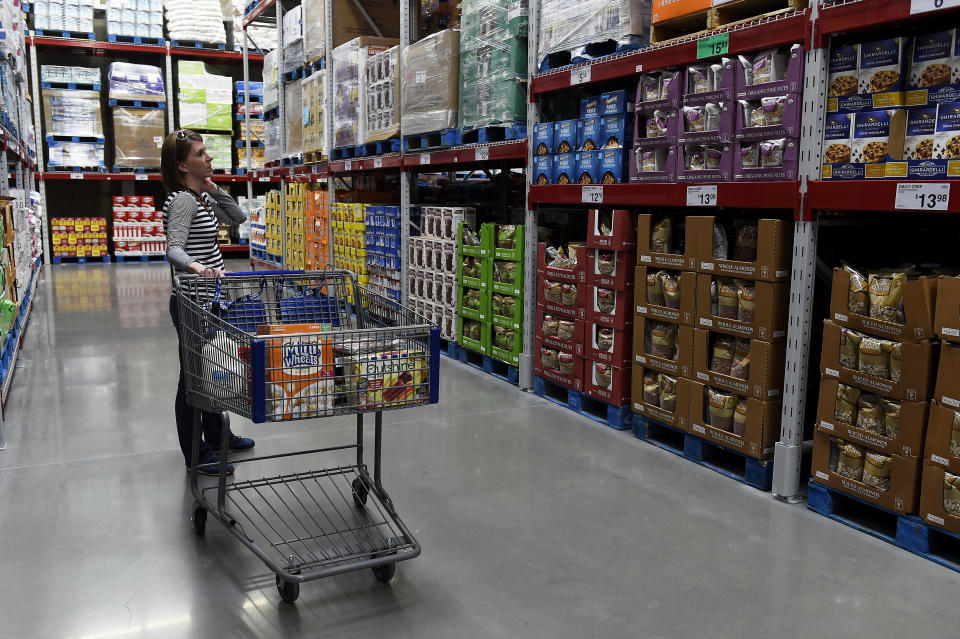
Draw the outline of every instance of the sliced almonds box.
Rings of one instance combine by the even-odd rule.
[[[689,432],[690,380],[680,377],[673,376],[646,368],[636,362],[633,366],[632,381],[632,391],[633,411],[672,427]]]
[[[929,420],[926,435],[924,451],[924,461],[929,464],[939,466],[955,474],[960,474],[960,412],[932,401],[930,408]]]
[[[946,471],[940,467],[924,463],[922,471],[922,484],[919,514],[923,522],[960,535],[960,475]]]
[[[872,335],[880,336],[904,342],[917,342],[933,338],[934,311],[938,300],[938,283],[936,279],[923,277],[907,282],[905,274],[901,277],[879,277],[868,271],[861,272],[847,268],[834,268],[831,295],[830,316],[836,324]],[[960,304],[960,285],[957,289],[957,304]]]

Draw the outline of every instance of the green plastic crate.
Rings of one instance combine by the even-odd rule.
[[[519,366],[519,357],[522,351],[523,343],[523,337],[522,330],[510,328],[505,330],[512,330],[514,334],[512,339],[510,348],[505,348],[496,345],[496,328],[491,328],[491,336],[490,355],[497,359],[516,366]]]
[[[492,279],[492,260],[475,256],[467,255],[458,257],[457,268],[457,282],[463,286],[474,289],[489,290]],[[477,277],[464,275],[464,261],[471,259],[479,259],[481,262],[480,270],[481,274],[479,278]]]
[[[489,291],[480,290],[480,301],[479,309],[469,308],[463,305],[463,300],[468,291],[477,290],[470,287],[458,286],[457,310],[458,315],[467,318],[485,322],[490,322],[491,315],[490,308],[491,297]]]
[[[493,257],[498,260],[522,262],[524,259],[524,229],[523,225],[516,225],[515,242],[515,248],[511,249],[503,248],[496,248],[496,242],[497,232],[501,224],[484,224],[482,227],[482,234],[489,237],[488,241],[492,251]]]
[[[492,240],[492,237],[485,237],[481,229],[480,237],[481,241],[480,246],[466,245],[463,242],[463,232],[464,222],[459,222],[458,227],[457,239],[458,245],[458,257],[465,255],[482,257],[486,257],[492,255],[492,244],[488,243]]]
[[[519,297],[523,295],[524,285],[523,261],[505,260],[495,260],[491,259],[489,268],[490,274],[490,287],[492,291],[497,293]],[[512,279],[506,277],[505,274],[500,276],[504,281],[497,281],[497,268],[498,262],[504,264],[512,264],[516,265]],[[501,269],[500,273],[505,273]]]
[[[471,320],[462,316],[458,318],[458,336],[457,343],[461,346],[475,352],[487,355],[490,351],[491,325],[487,323],[481,323],[481,340],[476,340],[465,336],[463,332],[464,323]]]
[[[497,307],[494,301],[494,295],[501,295],[494,293],[490,293],[490,316],[493,324],[507,328],[520,329],[523,324],[523,318],[524,312],[522,296],[518,297],[510,295],[503,295],[500,297],[506,297],[512,299],[514,303],[512,314],[505,315]]]

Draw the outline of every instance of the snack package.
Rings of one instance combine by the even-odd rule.
[[[954,414],[952,422],[950,448],[950,452],[953,457],[960,457],[960,412],[954,411]]]
[[[660,92],[660,99],[668,99],[670,90],[672,84],[679,81],[680,72],[667,70],[661,73]]]
[[[642,389],[642,398],[644,403],[656,406],[658,406],[660,401],[660,375],[652,371],[647,370],[644,375]]]
[[[596,332],[595,337],[598,350],[611,352],[613,348],[614,342],[614,330],[610,328],[603,328],[595,326],[595,330]]]
[[[596,267],[598,272],[603,275],[609,275],[613,273],[615,269],[616,259],[616,254],[612,251],[597,250],[596,255]]]
[[[870,307],[870,298],[868,292],[868,283],[866,278],[860,273],[844,263],[843,268],[849,275],[848,311],[851,313],[868,316]]]
[[[660,408],[674,414],[676,411],[677,389],[676,388],[677,382],[676,378],[665,374],[660,375],[659,400],[659,404]]]
[[[517,302],[517,298],[510,296],[502,296],[501,311],[500,316],[512,318],[515,314],[515,306]]]
[[[660,73],[649,73],[642,76],[640,80],[640,90],[643,101],[648,102],[656,101],[660,99]]]
[[[664,217],[657,221],[654,225],[651,232],[651,242],[650,251],[653,253],[665,254],[671,252],[672,238],[672,223],[670,218]]]
[[[665,306],[665,300],[663,286],[662,272],[648,270],[647,275],[647,303],[656,306]]]
[[[740,280],[735,280],[739,302],[738,321],[749,323],[754,323],[756,300],[755,302],[756,287],[756,283],[752,281]]]
[[[683,109],[685,125],[685,131],[690,132],[701,132],[706,130],[706,111],[705,106],[685,106]]]
[[[594,362],[594,378],[596,385],[602,388],[610,388],[612,381],[612,371],[610,366],[598,362]]]
[[[559,365],[558,352],[555,350],[543,347],[540,354],[541,364],[548,369],[559,370]]]
[[[775,49],[771,49],[760,53],[755,56],[752,61],[752,76],[750,84],[761,84],[783,80],[785,76],[786,64],[787,55]]]
[[[740,143],[740,153],[742,168],[759,168],[759,144],[755,142],[750,143]],[[849,155],[847,160],[849,162]]]
[[[704,131],[715,131],[719,130],[721,116],[722,112],[726,110],[726,106],[722,103],[708,103],[703,106],[705,116]]]
[[[700,146],[683,146],[685,167],[688,170],[705,170],[706,166],[705,151],[704,147]]]
[[[559,352],[558,357],[558,363],[560,372],[564,375],[570,375],[573,373],[574,365],[574,355],[566,352]]]
[[[512,350],[513,348],[516,335],[515,331],[501,326],[494,326],[494,341],[493,345],[504,350]]]
[[[562,303],[561,291],[563,286],[561,283],[544,280],[543,283],[544,296],[547,301],[555,303]]]
[[[903,288],[908,278],[905,272],[883,271],[869,273],[868,280],[868,287],[870,302],[870,317],[903,325],[904,321],[903,300],[902,302]]]
[[[751,344],[750,340],[737,340],[735,347],[734,356],[730,369],[730,376],[743,380],[749,379],[750,357],[750,352]]]
[[[868,394],[862,394],[858,400],[858,406],[856,424],[857,428],[882,436],[886,436],[886,429],[884,421],[884,412],[883,405],[880,398],[874,395]]]
[[[730,375],[733,361],[736,344],[735,338],[725,335],[715,335],[710,370],[715,373],[723,375]]]
[[[719,169],[723,156],[723,148],[719,146],[704,146],[704,165],[707,170],[715,170]]]
[[[652,356],[673,361],[676,359],[676,343],[678,330],[677,325],[664,322],[652,321],[648,323],[649,329],[649,342],[648,353]]]
[[[837,385],[837,390],[834,417],[839,423],[849,426],[853,426],[856,422],[857,410],[858,402],[862,394],[860,389],[841,383]]]
[[[861,342],[864,336],[859,332],[844,328],[841,333],[839,361],[841,366],[854,370],[858,370],[859,358],[859,350]]]
[[[725,278],[717,278],[716,282],[717,294],[717,316],[727,319],[737,319],[739,311],[738,310],[739,303],[736,285],[733,280]]]
[[[658,274],[658,279],[662,282],[663,298],[663,306],[673,309],[679,309],[681,305],[681,300],[679,278],[676,274],[668,271],[663,271]]]
[[[575,324],[573,320],[559,319],[557,337],[562,340],[568,341],[574,338],[575,332]]]
[[[560,301],[564,306],[574,306],[577,304],[578,294],[577,286],[572,284],[562,284],[560,291],[561,296]]]
[[[736,395],[718,391],[707,387],[708,396],[709,425],[720,430],[731,432],[734,430],[734,420],[738,399]]]
[[[859,45],[834,45],[831,49],[828,64],[828,97],[854,95],[858,88],[858,71]]]
[[[502,225],[497,227],[496,242],[496,247],[506,249],[516,249],[516,233],[517,227],[514,225]]]
[[[863,373],[890,380],[890,354],[893,348],[893,342],[888,340],[865,336],[860,341],[858,370]]]
[[[557,336],[559,328],[559,319],[551,315],[543,315],[542,326],[543,335],[548,336]]]
[[[752,262],[756,261],[757,257],[758,239],[759,232],[757,223],[753,221],[735,220],[736,236],[734,248],[733,260],[737,261]]]
[[[890,354],[890,377],[891,381],[898,383],[902,381],[902,343],[898,342],[894,342]]]
[[[849,479],[861,481],[863,475],[864,461],[864,453],[862,449],[852,444],[846,443],[841,448],[837,466],[837,473]]]
[[[616,298],[617,292],[614,290],[602,288],[596,288],[596,303],[599,311],[605,313],[614,313],[616,308]]]
[[[786,139],[765,140],[759,143],[759,149],[760,163],[761,167],[781,167],[783,164],[783,154],[787,143]]]
[[[891,439],[896,439],[899,434],[899,422],[901,411],[901,402],[883,398],[881,400],[883,406],[884,416],[884,426],[885,436]]]
[[[747,419],[747,411],[748,403],[746,399],[742,397],[738,397],[737,405],[734,416],[733,429],[733,433],[741,438],[745,434]]]
[[[865,456],[862,477],[861,481],[870,486],[884,492],[888,491],[890,487],[890,477],[892,462],[892,457],[873,452],[867,452]]]
[[[714,90],[712,80],[710,65],[706,64],[700,64],[687,67],[687,93],[691,94],[706,93]]]
[[[960,477],[945,471],[944,476],[944,493],[943,504],[945,512],[955,517],[960,517]]]

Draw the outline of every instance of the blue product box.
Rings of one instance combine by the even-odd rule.
[[[553,184],[570,184],[576,182],[577,168],[577,153],[565,153],[563,154],[558,154],[553,157]]]
[[[534,155],[548,155],[554,153],[554,137],[555,123],[551,122],[537,124],[534,126],[533,139]]]
[[[554,149],[557,154],[565,154],[575,152],[578,147],[578,131],[580,120],[564,120],[555,123],[554,138]]]
[[[602,116],[603,105],[602,96],[595,96],[593,97],[585,98],[581,99],[580,118],[584,119]]]
[[[630,114],[606,115],[601,120],[600,140],[602,141],[600,146],[605,149],[614,148],[624,148],[631,139],[633,134],[633,118]]]
[[[627,90],[621,90],[605,93],[601,96],[602,100],[602,108],[601,115],[615,115],[623,113],[630,113],[634,111],[634,94]]]
[[[910,57],[909,52],[911,37],[897,37],[860,44],[859,79],[859,93],[864,94],[885,93],[903,91],[906,83],[906,73],[908,69]]]
[[[600,155],[600,151],[583,151],[576,154],[576,182],[580,184],[595,184],[599,183],[599,174],[598,174]]]
[[[953,30],[917,35],[913,44],[908,88],[915,89],[928,88],[950,84],[952,71],[951,67],[952,63],[955,33]]]
[[[534,159],[533,185],[548,185],[554,183],[554,155],[536,155]]]
[[[626,160],[628,157],[624,148],[608,148],[599,152],[599,164],[597,170],[600,184],[619,184],[624,182],[624,176],[626,172]]]
[[[577,151],[592,151],[601,147],[603,143],[601,137],[601,131],[602,117],[582,119],[579,126],[578,142]]]

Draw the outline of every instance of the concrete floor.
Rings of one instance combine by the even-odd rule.
[[[194,536],[188,517],[192,500],[175,436],[172,408],[176,376],[176,338],[165,309],[169,287],[164,266],[48,267],[40,287],[3,425],[8,447],[0,453],[0,636],[13,638],[238,637],[573,637],[841,637],[957,636],[959,574],[745,486],[442,357],[441,404],[385,415],[385,483],[399,510],[424,547],[422,556],[401,564],[390,587],[376,582],[368,571],[303,584],[297,604],[281,605],[270,571],[211,518],[204,539]],[[235,431],[257,438],[260,454],[352,440],[354,420],[336,419],[256,426],[235,419]],[[77,310],[86,294],[101,294],[99,311]]]

